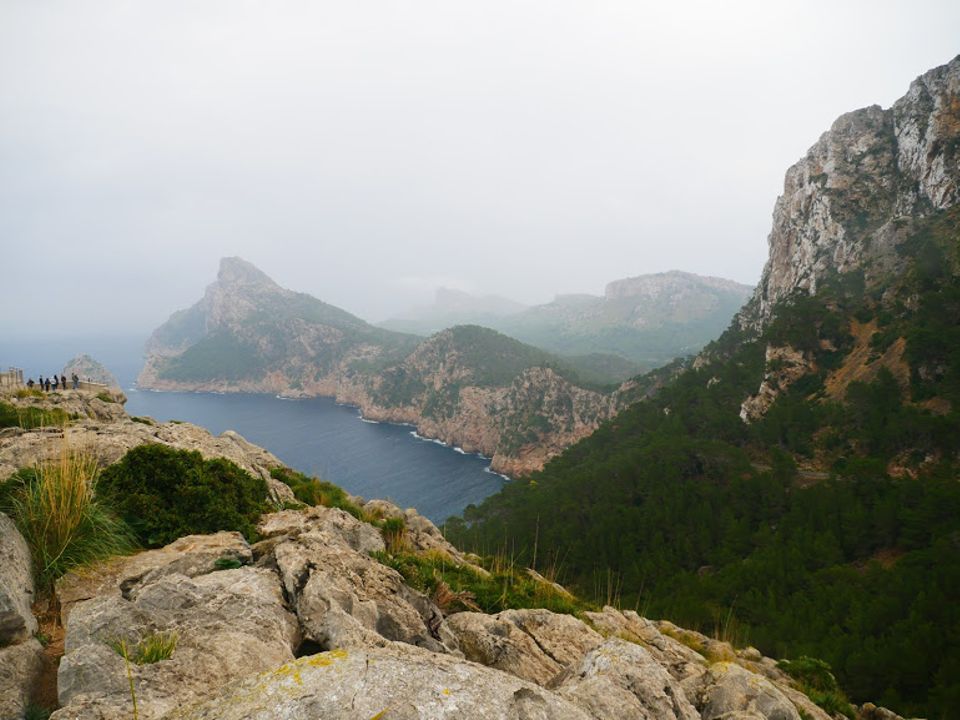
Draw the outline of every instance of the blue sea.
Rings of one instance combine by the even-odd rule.
[[[128,397],[126,408],[131,415],[150,416],[160,421],[179,420],[201,425],[216,435],[230,429],[270,451],[292,468],[323,478],[366,498],[386,498],[403,507],[413,507],[437,524],[499,490],[507,480],[489,470],[489,460],[433,441],[417,438],[413,427],[364,421],[355,407],[339,405],[329,398],[290,400],[257,394],[176,393],[139,390],[133,385],[142,363],[141,354],[143,342],[140,338],[78,338],[70,339],[7,339],[0,344],[0,368],[22,367],[27,377],[57,373],[72,356],[85,352],[101,362],[116,375]]]

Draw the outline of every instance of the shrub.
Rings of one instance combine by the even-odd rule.
[[[54,581],[70,569],[131,551],[135,545],[130,529],[110,511],[109,507],[95,498],[97,484],[97,466],[94,458],[65,448],[59,459],[45,462],[32,469],[21,470],[0,487],[0,507],[11,516],[30,548],[37,584],[44,591],[51,589]]]
[[[134,531],[139,541],[149,547],[159,547],[186,535],[210,533],[223,530],[238,530],[249,540],[256,540],[255,524],[261,514],[267,510],[267,486],[263,478],[255,478],[232,462],[222,459],[205,460],[198,451],[179,450],[161,445],[152,444],[135,447],[119,461],[102,472],[100,490]]]
[[[365,519],[363,511],[359,506],[351,502],[346,492],[341,488],[329,482],[314,478],[287,467],[276,467],[271,470],[271,476],[289,486],[293,492],[298,501],[308,505],[339,508],[362,520]]]
[[[833,717],[838,713],[851,718],[855,716],[849,701],[843,692],[839,687],[829,664],[822,660],[805,656],[801,656],[795,660],[781,660],[776,666],[785,672],[797,681],[802,691],[815,703]]]
[[[96,398],[106,403],[116,403],[118,402],[117,398],[113,395],[105,391],[100,391],[96,396]]]

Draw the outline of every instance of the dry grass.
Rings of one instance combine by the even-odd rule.
[[[98,471],[96,460],[90,453],[74,450],[64,444],[59,457],[39,463],[34,469],[20,472],[8,483],[2,499],[30,548],[38,584],[42,590],[50,590],[55,580],[72,568],[128,552],[135,546],[125,525],[96,501],[95,490]]]

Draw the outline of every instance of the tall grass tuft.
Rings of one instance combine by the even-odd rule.
[[[11,516],[30,548],[38,587],[43,591],[50,591],[55,580],[72,568],[130,552],[135,546],[132,534],[124,522],[115,516],[95,498],[98,470],[95,458],[88,453],[74,450],[65,445],[58,458],[41,462],[33,469],[21,470],[0,488],[0,506]]]

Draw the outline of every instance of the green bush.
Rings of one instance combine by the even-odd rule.
[[[829,664],[822,660],[805,656],[801,656],[795,660],[781,660],[776,666],[795,679],[804,693],[814,702],[827,712],[833,716],[839,713],[850,718],[854,717],[853,709],[848,699],[838,685]]]
[[[341,488],[329,482],[311,477],[287,467],[276,467],[271,470],[271,476],[289,486],[298,500],[307,505],[339,508],[359,519],[364,519],[362,509],[350,500],[346,492]]]
[[[248,540],[256,540],[255,525],[260,515],[268,510],[266,499],[269,490],[263,479],[254,477],[230,461],[223,459],[205,460],[199,452],[180,450],[161,445],[140,445],[131,450],[118,462],[102,471],[100,490],[133,530],[140,542],[149,547],[159,547],[186,535],[209,533],[224,530],[240,531]]]

